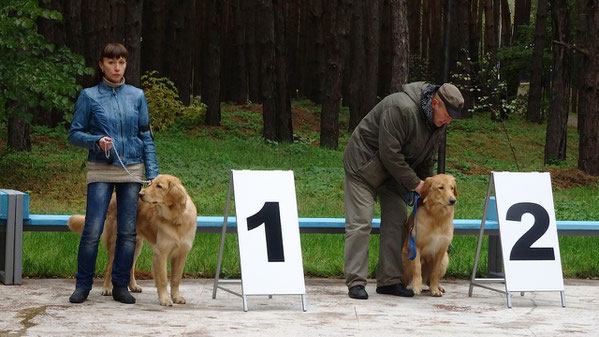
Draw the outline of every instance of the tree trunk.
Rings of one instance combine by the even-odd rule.
[[[207,36],[206,43],[204,47],[205,56],[203,62],[205,67],[203,72],[202,87],[202,102],[207,105],[207,109],[205,119],[206,124],[215,126],[220,125],[221,118],[220,101],[220,93],[221,41],[220,37],[221,31],[221,25],[222,1],[218,0],[208,0],[206,4],[205,32]]]
[[[434,0],[430,0],[429,7],[430,12],[429,25],[429,32],[430,36],[429,45],[429,56],[428,60],[429,68],[429,72],[431,75],[434,82],[439,83],[443,83],[444,47],[443,49],[444,44],[443,9],[445,6],[445,1]]]
[[[124,17],[124,33],[123,37],[124,45],[128,48],[129,56],[127,62],[127,67],[126,71],[127,83],[140,88],[141,66],[141,47],[142,25],[143,10],[144,0],[128,0],[126,6],[126,13]]]
[[[327,89],[323,98],[321,114],[320,146],[335,149],[338,145],[339,127],[338,123],[341,94],[341,88],[345,57],[348,51],[348,38],[350,26],[351,14],[351,0],[341,0],[337,1],[328,1],[325,5],[325,11],[323,16],[325,24],[325,40],[327,48],[327,70],[324,82]]]
[[[497,21],[495,21],[494,6],[494,1],[500,1],[498,0],[481,0],[484,1],[485,20],[484,41],[484,52],[489,55],[489,61],[492,66],[497,65],[497,55],[498,41],[497,42],[498,33],[497,35],[498,30]]]
[[[409,72],[408,64],[409,54],[409,41],[407,13],[407,0],[390,0],[391,8],[391,13],[392,51],[392,56],[391,79],[389,87],[390,93],[398,92],[402,90],[403,85],[407,83]]]
[[[286,2],[286,28],[287,52],[287,61],[289,66],[288,71],[288,87],[291,97],[299,98],[299,88],[301,75],[301,61],[302,50],[300,40],[300,28],[305,29],[301,25],[301,20],[304,14],[304,10],[305,0],[298,0]]]
[[[511,19],[511,15],[508,0],[501,0],[501,37],[500,46],[507,46],[511,44],[512,28]]]
[[[553,81],[551,87],[551,101],[547,123],[544,164],[552,164],[558,161],[566,160],[567,131],[567,124],[569,109],[570,77],[569,79],[570,49],[559,43],[554,43],[552,47],[553,51]],[[568,0],[553,0],[551,8],[552,16],[553,40],[569,45],[569,11]]]
[[[585,57],[583,70],[584,78],[584,83],[581,92],[582,97],[581,102],[580,111],[582,122],[579,131],[580,135],[578,168],[587,173],[595,176],[599,176],[599,103],[599,64],[599,39],[595,38],[599,35],[599,6],[595,0],[580,0],[585,2],[585,20],[587,29],[586,42],[586,49],[588,53]]]
[[[527,115],[527,120],[531,122],[542,123],[542,115],[540,107],[541,101],[541,89],[543,77],[543,55],[545,44],[546,16],[547,14],[547,0],[539,0],[538,2],[533,53],[531,63],[531,79],[529,89]]]
[[[347,101],[349,108],[349,124],[348,128],[350,132],[357,126],[365,114],[361,108],[363,98],[361,95],[361,86],[366,70],[365,38],[363,5],[362,1],[357,1],[353,7],[352,12],[351,37],[350,40],[350,61],[347,63],[351,65],[349,68],[351,71],[349,78]]]
[[[258,55],[257,28],[260,23],[258,16],[257,0],[247,0],[243,2],[245,14],[247,21],[246,30],[246,54],[247,60],[248,82],[249,100],[255,103],[262,103],[261,84],[261,74],[260,69],[261,65]]]
[[[20,117],[16,116],[8,117],[8,138],[7,145],[11,148],[16,151],[21,151],[30,152],[32,148],[31,146],[30,133],[30,128],[29,123]]]
[[[463,118],[468,118],[472,117],[470,110],[473,108],[473,99],[471,90],[473,82],[469,79],[474,72],[471,66],[471,62],[469,59],[469,46],[471,33],[470,29],[474,26],[471,24],[470,3],[468,0],[453,0],[452,9],[453,19],[451,41],[452,50],[456,51],[457,55],[453,56],[461,63],[462,68],[454,67],[451,72],[459,71],[469,76],[451,80],[460,89],[464,99],[464,107],[462,111]],[[452,60],[449,65],[456,64]]]
[[[577,130],[581,130],[583,120],[581,117],[581,101],[583,97],[582,92],[585,80],[584,71],[585,54],[574,51],[573,58],[573,85],[575,88],[573,95],[574,103],[573,111],[577,114]],[[586,0],[577,0],[577,7],[576,11],[577,15],[576,24],[575,43],[579,46],[586,46],[587,33],[588,29],[587,25]]]
[[[207,8],[206,1],[196,1],[196,11],[195,15],[196,19],[194,23],[194,37],[191,45],[192,51],[192,94],[195,96],[201,96],[202,88],[203,72],[205,68],[204,64],[205,60],[204,58],[206,54],[204,50],[207,42],[205,31],[206,27],[205,23],[207,16]]]
[[[367,0],[363,2],[364,4],[364,10],[366,14],[365,27],[366,41],[365,39],[366,55],[366,71],[364,75],[361,96],[363,100],[363,105],[361,106],[362,116],[365,116],[377,103],[379,65],[380,40],[381,22],[381,13],[383,0]]]
[[[285,83],[286,78],[284,26],[281,4],[272,0],[258,0],[258,17],[260,21],[257,30],[257,35],[261,65],[261,70],[264,126],[263,133],[265,139],[275,141],[285,141],[289,142],[293,140],[290,106],[290,102]]]
[[[143,19],[142,32],[144,39],[141,44],[142,50],[141,70],[143,73],[154,70],[159,72],[160,76],[165,76],[164,59],[164,55],[167,50],[166,43],[166,37],[165,33],[167,29],[168,14],[168,10],[166,2],[157,0],[146,0],[143,9]]]
[[[512,37],[512,41],[516,41],[519,37],[521,29],[520,25],[526,25],[530,24],[531,0],[515,0],[514,21],[513,33]]]
[[[407,0],[407,8],[408,14],[407,21],[408,19],[409,41],[409,51],[410,55],[421,56],[421,50],[420,46],[421,40],[421,26],[422,22],[421,18],[422,0]]]
[[[469,54],[471,59],[473,63],[474,71],[477,72],[480,70],[480,66],[479,61],[481,59],[480,54],[480,48],[482,32],[482,16],[484,5],[480,2],[485,0],[473,0],[470,15],[470,20],[471,24],[470,27]]]
[[[285,23],[285,9],[284,5],[286,2],[282,0],[273,0],[274,23],[275,33],[275,78],[277,109],[276,108],[277,131],[277,137],[279,141],[288,142],[293,142],[293,130],[291,110],[291,101],[287,85],[288,79],[288,70],[286,46]]]

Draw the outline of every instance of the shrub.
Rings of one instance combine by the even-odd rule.
[[[172,81],[165,77],[159,77],[158,71],[150,71],[142,75],[141,79],[148,105],[150,120],[153,129],[160,130],[164,130],[173,126],[178,119],[182,122],[176,124],[190,128],[202,124],[205,115],[206,107],[201,101],[199,97],[192,98],[192,102],[189,106],[185,106],[179,99],[178,90]]]

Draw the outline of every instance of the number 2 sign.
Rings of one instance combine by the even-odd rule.
[[[549,173],[534,173],[493,172],[492,177],[495,188],[495,193],[498,219],[504,264],[506,291],[563,291],[564,287],[554,207]]]
[[[243,291],[244,295],[299,294],[305,294],[305,290],[296,199],[293,172],[289,171],[269,171],[233,170],[232,175],[235,194],[235,202]]]

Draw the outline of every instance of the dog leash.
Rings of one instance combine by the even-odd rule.
[[[142,184],[149,184],[151,180],[141,180],[138,178],[132,175],[126,167],[120,157],[117,150],[116,151],[116,146],[113,138],[113,143],[111,147],[114,151],[121,166],[126,172],[126,173],[136,181]],[[106,158],[108,159],[110,156],[110,150],[108,150],[104,149],[104,152]],[[104,148],[105,148],[106,141],[103,138],[99,140],[104,144]]]
[[[406,193],[406,198],[408,201],[408,206],[413,206],[412,214],[414,219],[414,230],[415,232],[413,237],[411,229],[408,234],[409,234],[409,248],[410,248],[408,256],[410,260],[414,260],[416,256],[416,249],[415,244],[417,237],[417,207],[420,195],[414,191]]]

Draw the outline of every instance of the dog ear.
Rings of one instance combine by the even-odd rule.
[[[186,194],[184,189],[180,183],[170,182],[169,183],[169,189],[166,198],[166,203],[169,207],[170,206],[174,204],[184,204],[186,201]]]
[[[423,203],[427,203],[426,202],[432,186],[432,179],[431,177],[427,177],[424,181],[423,187],[422,188],[420,197]]]

